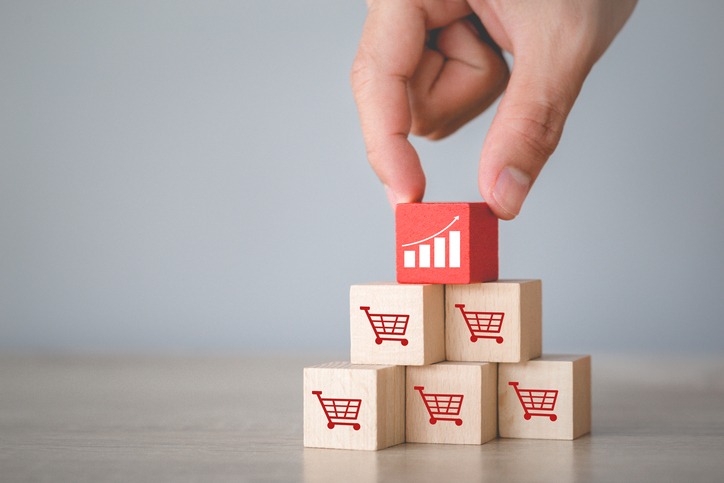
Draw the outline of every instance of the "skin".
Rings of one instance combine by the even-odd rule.
[[[484,111],[505,91],[483,145],[480,157],[478,180],[481,195],[499,218],[509,220],[518,215],[524,200],[544,165],[559,143],[566,119],[590,70],[608,47],[633,11],[635,0],[368,0],[368,14],[351,74],[351,81],[370,164],[384,185],[391,203],[422,201],[425,189],[425,178],[418,155],[408,139],[410,134],[435,139],[444,138]],[[494,41],[516,59],[512,71],[490,45],[482,40],[467,18],[472,13],[479,18]],[[437,30],[435,48],[429,48],[430,33]]]

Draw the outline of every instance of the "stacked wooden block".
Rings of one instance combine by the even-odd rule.
[[[396,206],[397,283],[375,283],[350,287],[350,322],[351,344],[350,362],[328,363],[304,369],[304,445],[308,447],[377,450],[404,442],[463,444],[482,444],[498,436],[508,438],[575,439],[591,430],[590,393],[590,356],[568,355],[542,355],[542,296],[540,280],[498,280],[498,222],[485,203],[415,203]]]

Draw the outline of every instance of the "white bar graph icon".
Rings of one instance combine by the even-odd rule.
[[[424,268],[430,268],[430,245],[425,245],[421,245],[418,247],[419,253],[419,267]]]
[[[449,231],[446,236],[441,236],[460,218],[457,215],[449,225],[433,235],[411,243],[403,244],[402,247],[415,247],[403,251],[403,264],[404,268],[429,268],[432,266],[436,268],[460,268],[460,231]],[[433,239],[432,248],[429,243],[423,243]]]
[[[413,249],[409,251],[404,251],[404,259],[403,261],[404,267],[408,268],[411,267],[415,267],[416,261],[416,253]]]
[[[444,268],[446,265],[446,255],[445,251],[446,243],[446,239],[443,237],[435,237],[434,240],[434,266],[437,268]]]
[[[449,263],[449,267],[454,268],[460,268],[460,231],[451,231],[449,234],[450,240]]]

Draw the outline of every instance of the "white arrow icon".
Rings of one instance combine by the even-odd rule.
[[[455,222],[459,221],[460,216],[456,216],[452,219],[454,220],[444,228],[438,232],[426,238],[413,242],[401,245],[402,247],[406,247],[422,243],[431,239],[441,234],[450,228]]]

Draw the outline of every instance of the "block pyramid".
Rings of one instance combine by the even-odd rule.
[[[542,354],[542,284],[540,280],[498,280],[498,221],[485,203],[409,203],[396,206],[396,282],[353,285],[350,289],[350,361],[320,364],[304,369],[304,446],[337,449],[378,450],[402,443],[483,444],[498,437],[572,440],[591,431],[591,356]]]

